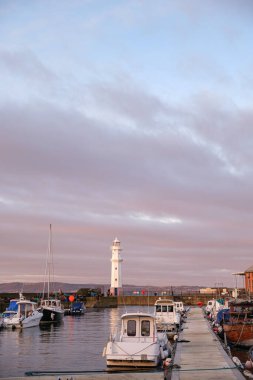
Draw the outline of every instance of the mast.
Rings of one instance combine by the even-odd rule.
[[[51,235],[52,230],[52,226],[50,223],[49,233],[48,250],[48,256],[49,260],[48,267],[48,281],[47,285],[48,295],[48,300],[50,297],[50,291],[51,275],[51,254],[52,238],[52,233]]]
[[[46,278],[47,280],[47,288],[48,300],[50,296],[50,290],[51,278],[53,274],[53,269],[52,250],[52,226],[50,223],[49,230],[48,245],[46,262],[45,269],[44,280],[43,293],[42,297],[44,300],[46,289]]]

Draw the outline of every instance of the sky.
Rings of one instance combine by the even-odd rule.
[[[234,286],[234,272],[241,272],[253,265],[253,51],[253,4],[251,0],[37,0],[0,0],[0,282],[43,282],[47,254],[49,227],[51,222],[55,273],[56,282],[110,284],[112,240],[117,236],[122,246],[122,283],[127,284],[165,286],[188,285],[211,286]]]

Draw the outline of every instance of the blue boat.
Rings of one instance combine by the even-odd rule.
[[[20,300],[18,299],[11,299],[9,305],[4,312],[3,311],[2,317],[10,317],[16,314],[17,314],[18,308],[18,304],[16,303]]]
[[[86,312],[86,308],[83,302],[75,301],[77,302],[73,302],[70,307],[69,312],[70,315],[81,315],[85,313]]]

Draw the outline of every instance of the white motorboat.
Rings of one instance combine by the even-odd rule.
[[[175,311],[180,313],[182,316],[185,312],[185,309],[182,301],[174,301],[175,309]]]
[[[218,300],[213,299],[208,301],[206,306],[205,308],[205,312],[209,320],[215,320],[217,315],[220,310],[229,308],[228,307],[228,299],[224,301],[223,299],[216,299]]]
[[[121,316],[121,330],[111,335],[110,339],[104,349],[103,356],[106,356],[107,367],[137,367],[141,368],[158,366],[160,362],[171,354],[171,346],[168,340],[166,333],[158,333],[156,327],[155,318],[152,314],[136,312],[138,313],[126,313]]]
[[[181,316],[180,312],[176,310],[176,307],[174,301],[170,299],[163,298],[159,298],[155,303],[155,314],[157,330],[160,331],[166,331],[166,332],[169,337],[173,337],[177,332],[180,325],[181,317]]]
[[[16,302],[17,308],[16,310],[6,310],[3,314],[3,323],[4,327],[19,328],[26,328],[31,327],[38,326],[43,315],[37,308],[37,303],[25,299],[21,293],[19,300]]]

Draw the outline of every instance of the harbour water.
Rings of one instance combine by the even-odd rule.
[[[120,317],[124,312],[138,311],[153,312],[153,306],[148,307],[142,306],[128,306],[126,311],[126,307],[99,309],[97,310],[91,309],[82,316],[65,316],[63,324],[57,325],[44,325],[37,327],[14,331],[6,329],[0,330],[0,378],[7,377],[15,377],[24,376],[25,372],[34,371],[101,371],[106,370],[106,363],[105,359],[102,355],[103,349],[108,340],[110,333],[114,331],[116,326],[120,327]],[[247,361],[247,351],[243,350],[232,350],[232,355],[239,357],[242,362]]]
[[[107,369],[105,359],[102,355],[103,349],[108,339],[110,334],[120,322],[120,316],[127,310],[123,307],[116,308],[96,310],[89,311],[82,316],[65,316],[63,324],[57,325],[43,325],[38,327],[28,328],[21,331],[17,329],[15,331],[4,329],[0,331],[0,377],[14,377],[23,376],[25,372],[34,371],[99,371]],[[136,310],[153,312],[153,308],[132,306],[127,308],[128,312]]]

